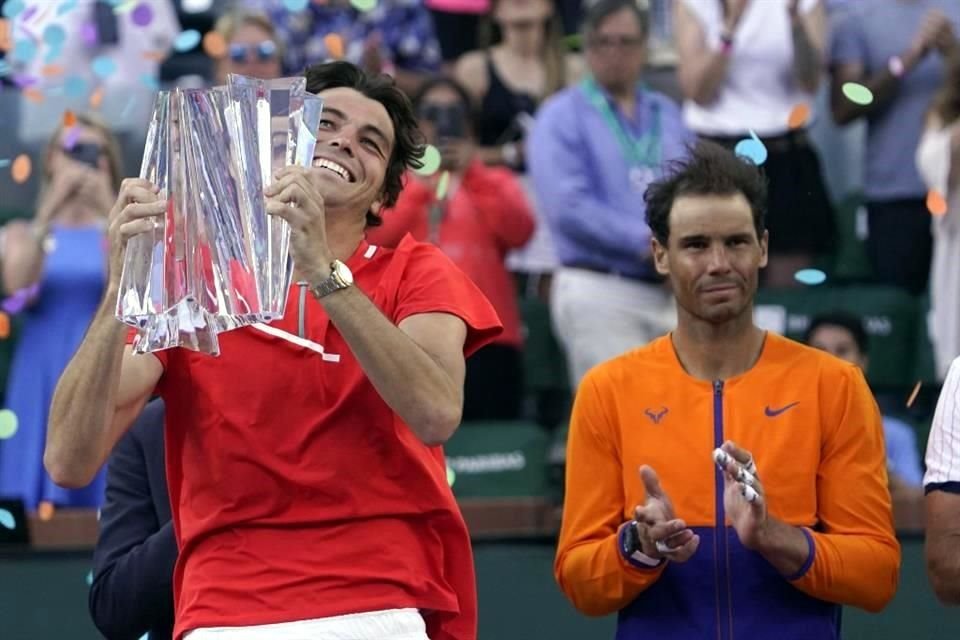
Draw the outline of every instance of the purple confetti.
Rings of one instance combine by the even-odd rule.
[[[32,86],[38,83],[39,79],[34,76],[26,74],[15,74],[13,77],[13,81],[20,89],[24,89]]]
[[[95,24],[91,22],[84,22],[81,26],[80,30],[82,41],[86,46],[91,47],[97,45],[98,39],[98,33]]]
[[[36,13],[39,7],[36,5],[32,5],[24,10],[20,15],[20,20],[24,22],[29,21]]]
[[[63,149],[70,151],[76,144],[81,132],[81,128],[77,126],[71,126],[65,133],[63,140]]]
[[[0,303],[0,307],[4,311],[11,315],[16,314],[23,310],[27,303],[31,298],[35,297],[39,290],[39,284],[36,283],[28,287],[19,290],[9,297],[4,300]]]
[[[132,11],[132,20],[134,24],[141,27],[145,27],[150,24],[153,18],[153,13],[149,4],[145,3],[141,3]]]

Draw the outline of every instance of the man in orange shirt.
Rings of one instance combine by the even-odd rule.
[[[677,330],[592,369],[579,387],[571,422],[567,456],[567,495],[554,573],[562,589],[578,609],[591,616],[619,612],[617,639],[777,638],[781,640],[838,639],[841,604],[878,612],[890,601],[897,587],[900,553],[893,529],[880,414],[859,368],[829,355],[759,329],[752,321],[759,269],[766,265],[768,237],[764,227],[765,182],[759,169],[714,144],[701,143],[673,174],[651,185],[645,196],[657,271],[670,279],[678,304]]]

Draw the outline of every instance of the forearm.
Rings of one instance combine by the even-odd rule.
[[[7,243],[7,254],[3,266],[3,286],[6,294],[12,294],[39,282],[42,274],[45,256],[44,243],[47,230],[38,226],[34,223],[22,234],[18,234]]]
[[[441,444],[451,435],[460,421],[462,409],[462,389],[431,356],[395,325],[390,322],[364,293],[355,286],[326,295],[321,301],[330,318],[349,346],[364,372],[383,399],[423,442],[431,446]]]
[[[54,481],[62,486],[79,487],[88,483],[102,463],[110,447],[108,432],[113,418],[127,328],[114,318],[116,291],[108,290],[81,344],[61,376],[54,393],[49,414],[44,464]]]
[[[755,550],[759,553],[780,573],[785,576],[793,576],[799,573],[806,563],[810,555],[811,551],[806,535],[801,529],[785,523],[773,517],[768,515],[766,523]]]
[[[716,50],[702,52],[700,59],[693,59],[687,63],[687,73],[680,74],[682,88],[686,97],[701,105],[707,106],[715,100],[720,88],[726,80],[730,59],[730,54],[716,48]]]
[[[960,532],[951,535],[927,536],[925,552],[928,572],[934,590],[938,598],[945,604],[960,604]]]
[[[811,93],[815,92],[820,81],[822,65],[822,58],[821,54],[814,45],[809,35],[806,27],[801,16],[792,20],[792,37],[794,53],[794,61],[793,66],[796,77],[803,89]]]
[[[97,575],[91,588],[89,603],[91,615],[98,629],[108,638],[138,638],[149,630],[171,619],[173,615],[173,594],[172,579],[178,552],[172,522],[168,522],[157,531]]]
[[[859,104],[852,101],[843,94],[842,89],[843,83],[834,83],[832,101],[834,119],[838,124],[843,125],[882,109],[895,97],[898,90],[900,79],[892,73],[889,67],[885,67],[860,83],[870,90],[874,100],[867,104]],[[900,58],[904,66],[904,74],[908,73],[921,59],[921,55],[911,50],[902,54]]]

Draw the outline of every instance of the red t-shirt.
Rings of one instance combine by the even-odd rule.
[[[447,482],[442,448],[425,446],[379,396],[320,304],[308,292],[305,298],[304,338],[298,337],[300,286],[292,286],[283,320],[219,334],[221,355],[217,358],[180,348],[157,353],[165,369],[157,388],[166,405],[166,463],[175,530],[180,553],[174,576],[176,615],[175,638],[200,627],[257,625],[413,606],[423,611],[432,640],[474,640],[476,636],[476,595],[469,535]],[[436,248],[407,238],[394,251],[363,243],[348,261],[357,285],[395,325],[412,314],[443,311],[460,317],[469,327],[464,351],[468,355],[493,339],[502,328],[492,307],[471,281]]]

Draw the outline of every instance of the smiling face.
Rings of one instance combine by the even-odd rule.
[[[363,217],[371,209],[378,209],[383,198],[384,182],[395,139],[393,124],[384,106],[379,102],[369,98],[350,88],[339,87],[323,91],[318,94],[324,102],[313,166],[324,183],[323,195],[327,209],[343,209]]]
[[[752,302],[758,286],[759,269],[767,263],[767,233],[758,239],[750,206],[746,198],[739,192],[733,195],[690,195],[677,197],[670,211],[668,246],[664,246],[654,239],[654,255],[658,272],[669,276],[681,313],[712,324],[721,324],[752,312]]]

